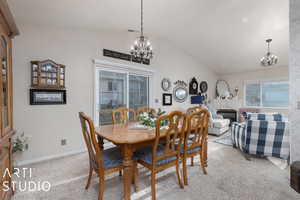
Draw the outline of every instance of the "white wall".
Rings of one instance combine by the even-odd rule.
[[[289,67],[290,73],[290,110],[289,114],[290,114],[289,118],[291,123],[291,161],[300,161],[300,146],[299,148],[300,140],[300,107],[297,108],[297,101],[300,105],[300,92],[299,88],[300,84],[300,16],[299,12],[300,6],[300,0],[291,0],[290,3],[290,69]]]
[[[14,126],[18,133],[23,132],[31,137],[29,141],[29,149],[19,157],[19,163],[31,161],[75,151],[79,151],[85,148],[82,138],[78,116],[78,111],[83,111],[92,117],[94,99],[93,95],[94,79],[94,72],[92,59],[103,59],[115,62],[121,62],[123,61],[108,58],[102,56],[102,49],[105,48],[128,53],[128,49],[135,38],[126,32],[122,33],[106,32],[97,32],[33,26],[19,26],[21,34],[14,41],[13,55],[14,69]],[[173,83],[179,79],[188,82],[190,78],[196,76],[200,81],[204,80],[208,81],[210,99],[214,95],[215,85],[217,78],[214,72],[203,66],[197,61],[167,41],[160,39],[155,39],[152,41],[154,48],[154,58],[150,66],[142,65],[156,70],[154,77],[154,98],[159,99],[159,103],[156,107],[161,106],[162,91],[160,87],[160,82],[163,77],[170,78]],[[66,75],[67,105],[29,106],[29,100],[30,76],[30,60],[44,60],[46,59],[52,59],[57,62],[66,65]],[[171,109],[184,109],[190,106],[189,99],[186,103],[180,104],[175,102]],[[61,146],[59,140],[67,138],[67,146]],[[170,110],[172,107],[169,107],[164,110]],[[129,63],[125,61],[123,63]]]
[[[245,81],[252,80],[275,80],[282,79],[289,80],[289,73],[288,66],[284,67],[278,67],[274,66],[274,67],[267,68],[257,71],[247,72],[241,73],[237,73],[225,75],[220,76],[221,79],[226,80],[229,84],[231,88],[232,91],[234,91],[234,88],[238,87],[239,88],[239,92],[238,97],[240,104],[244,106],[244,87]],[[263,112],[281,112],[285,114],[288,114],[288,109],[262,109]]]

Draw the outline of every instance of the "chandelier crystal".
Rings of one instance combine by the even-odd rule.
[[[131,55],[135,57],[136,58],[138,57],[142,59],[152,59],[153,55],[152,47],[150,42],[148,38],[144,36],[143,29],[143,0],[141,0],[141,34],[135,41],[133,46],[132,44],[130,51]]]
[[[272,41],[272,39],[267,39],[266,41],[268,45],[268,47],[266,55],[262,58],[260,62],[261,62],[261,65],[266,66],[271,66],[277,64],[278,61],[278,57],[272,53],[270,51],[270,44]]]

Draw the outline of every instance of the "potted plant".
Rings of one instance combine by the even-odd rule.
[[[28,149],[28,138],[29,137],[25,136],[24,131],[22,134],[13,139],[13,143],[12,152],[14,155],[19,154],[17,153],[23,152]],[[14,167],[17,166],[17,161],[16,163],[15,155],[14,157],[13,163]]]

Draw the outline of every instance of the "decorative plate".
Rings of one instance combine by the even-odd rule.
[[[168,91],[170,89],[171,85],[171,81],[169,79],[165,78],[163,79],[162,79],[161,83],[161,87],[163,91]]]
[[[206,81],[202,81],[200,84],[200,89],[201,93],[206,93],[208,89],[208,85]]]

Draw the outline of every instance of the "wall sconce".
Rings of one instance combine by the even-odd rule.
[[[234,99],[232,98],[237,97],[239,90],[238,86],[237,88],[236,86],[233,93],[231,92],[229,97],[227,98],[232,99]]]

